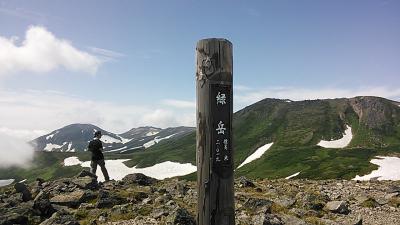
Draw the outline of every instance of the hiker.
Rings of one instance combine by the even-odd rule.
[[[105,179],[105,181],[110,181],[109,177],[108,172],[105,166],[105,162],[104,157],[102,151],[103,147],[102,143],[100,139],[102,135],[100,131],[96,131],[94,134],[94,139],[90,141],[88,147],[88,151],[92,152],[91,165],[91,170],[90,172],[96,175],[97,165],[99,165],[101,169]]]

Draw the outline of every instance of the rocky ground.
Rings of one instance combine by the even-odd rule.
[[[134,225],[171,224],[190,225],[195,224],[195,214],[197,198],[195,182],[175,179],[160,181],[147,177],[142,174],[132,174],[127,176],[121,181],[114,181],[98,184],[93,175],[83,171],[75,177],[46,182],[40,179],[30,184],[20,183],[6,187],[0,188],[0,224],[97,224]],[[280,225],[287,224],[291,225],[314,224],[340,225],[379,224],[391,225],[400,224],[400,181],[371,181],[363,182],[339,180],[324,180],[320,181],[308,180],[250,180],[242,177],[235,180],[236,224],[247,225]]]

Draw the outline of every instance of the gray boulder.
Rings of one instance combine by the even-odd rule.
[[[22,197],[23,201],[28,201],[32,200],[32,195],[26,184],[22,183],[16,183],[14,186],[15,191],[22,194]]]
[[[84,189],[95,189],[99,186],[98,185],[96,180],[97,179],[89,176],[86,176],[82,177],[78,177],[71,180],[73,181],[70,181],[79,187],[79,188]]]
[[[129,174],[125,176],[122,180],[126,184],[136,184],[144,186],[148,186],[154,184],[157,180],[153,178],[147,176],[141,173],[135,173],[133,174]]]
[[[50,200],[49,199],[49,194],[45,192],[41,191],[35,198],[33,202],[33,209],[37,210],[39,212],[38,214],[43,217],[48,217],[50,216],[56,211],[51,204]]]
[[[83,201],[85,197],[85,191],[79,189],[74,191],[73,192],[60,194],[55,196],[50,199],[50,202],[53,204],[61,205],[71,207],[78,207]]]

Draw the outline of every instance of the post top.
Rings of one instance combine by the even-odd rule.
[[[232,45],[232,43],[228,40],[224,38],[204,38],[206,39],[202,39],[197,42],[197,44],[208,42],[224,42],[230,44],[228,45]]]

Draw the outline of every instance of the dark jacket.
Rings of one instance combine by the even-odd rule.
[[[103,146],[101,140],[100,140],[96,138],[90,141],[88,147],[88,151],[92,152],[92,161],[97,160],[104,160],[104,157],[102,152]]]

